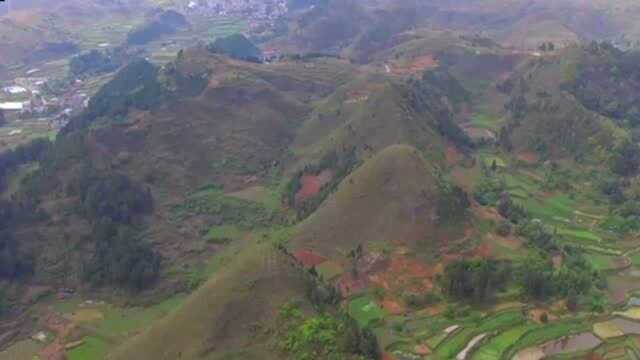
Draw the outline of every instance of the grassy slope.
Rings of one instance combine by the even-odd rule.
[[[385,149],[370,159],[343,181],[334,195],[330,197],[318,211],[300,225],[298,234],[292,242],[294,247],[301,247],[317,249],[324,254],[334,256],[353,249],[359,244],[390,242],[404,242],[412,244],[421,241],[430,242],[435,240],[434,228],[435,204],[438,194],[434,179],[426,162],[415,148],[404,145],[394,145]]]
[[[279,267],[269,260],[272,248],[269,242],[259,243],[251,242],[233,249],[233,260],[229,262],[205,284],[188,298],[182,308],[157,323],[147,332],[133,339],[107,359],[168,360],[179,359],[279,359],[278,355],[267,346],[268,339],[262,330],[269,328],[279,307],[287,302],[304,296],[304,287],[299,278],[284,267]]]
[[[311,159],[319,160],[327,152],[335,151],[339,154],[349,149],[355,149],[357,156],[361,159],[370,157],[389,146],[396,144],[407,144],[415,147],[438,164],[444,159],[444,145],[440,135],[434,131],[435,117],[430,113],[417,113],[411,109],[407,103],[402,85],[392,80],[376,75],[364,75],[340,88],[328,98],[316,105],[312,114],[300,128],[293,148],[303,165]]]

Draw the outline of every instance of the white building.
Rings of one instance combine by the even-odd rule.
[[[0,103],[0,110],[13,111],[23,111],[24,109],[24,103],[20,102],[4,102]]]
[[[27,89],[23,87],[19,86],[9,86],[2,89],[9,94],[13,94],[11,95],[26,93],[27,91]]]

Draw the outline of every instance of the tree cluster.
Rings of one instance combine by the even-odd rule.
[[[112,72],[116,70],[123,65],[126,59],[126,55],[123,48],[119,48],[112,51],[107,51],[103,52],[95,49],[75,56],[71,58],[69,66],[69,73],[72,77],[91,76]]]
[[[130,45],[144,45],[164,35],[174,33],[182,27],[188,25],[188,22],[183,15],[173,10],[168,10],[160,13],[153,18],[137,28],[132,30],[127,36],[126,43]]]
[[[334,315],[326,313],[306,319],[296,305],[287,304],[281,310],[279,316],[280,327],[279,332],[280,338],[279,347],[293,358],[298,359],[328,359],[377,360],[381,358],[380,346],[374,333],[367,327],[361,328],[354,319],[346,313],[341,311]]]
[[[213,53],[225,55],[235,59],[257,62],[261,62],[262,51],[243,35],[241,34],[234,34],[226,37],[218,38],[208,46],[208,50]]]
[[[9,231],[0,231],[0,279],[15,279],[23,275],[26,275],[32,272],[33,266],[33,258],[26,254],[20,253],[19,244]]]
[[[100,173],[88,168],[75,182],[69,185],[68,191],[72,194],[79,194],[84,213],[95,221],[107,219],[112,222],[124,224],[131,224],[135,217],[149,212],[152,208],[152,197],[149,190],[134,182],[125,175],[117,173]]]
[[[0,193],[5,190],[6,177],[16,170],[21,165],[33,162],[40,161],[46,154],[53,144],[47,139],[35,139],[28,143],[17,147],[15,149],[6,151],[0,154]]]
[[[508,281],[511,270],[509,263],[503,263],[492,260],[470,260],[462,259],[448,264],[445,269],[445,290],[447,295],[457,300],[464,301],[470,301],[480,304],[485,303],[491,300],[497,291],[502,290]]]
[[[284,194],[285,200],[288,205],[296,210],[299,219],[304,219],[316,210],[319,205],[333,192],[344,178],[360,165],[360,161],[354,148],[341,154],[335,151],[331,151],[324,156],[320,161],[314,164],[309,164],[295,174],[288,183]],[[296,200],[296,196],[302,188],[302,177],[305,175],[318,175],[325,170],[330,170],[334,173],[331,179],[320,191],[320,193],[313,198],[299,203]]]
[[[576,302],[579,296],[585,296],[590,294],[594,288],[601,288],[605,287],[604,279],[581,254],[570,248],[564,253],[564,264],[556,270],[548,256],[542,254],[538,256],[528,257],[520,269],[520,281],[522,285],[524,295],[529,298],[544,301],[556,296],[567,298],[569,302]]]
[[[408,88],[407,98],[411,106],[419,113],[431,113],[435,120],[435,124],[430,124],[438,133],[462,148],[467,148],[471,146],[471,141],[464,131],[454,122],[452,111],[462,103],[469,100],[469,92],[446,70],[425,71],[420,79],[410,79],[407,84]]]
[[[129,227],[119,225],[104,219],[94,227],[93,235],[96,242],[95,250],[91,259],[85,263],[85,277],[93,284],[97,286],[113,285],[125,287],[135,291],[142,290],[155,282],[159,274],[161,257]]]
[[[75,130],[84,128],[102,116],[114,119],[125,116],[130,109],[149,110],[161,104],[168,92],[158,80],[158,68],[144,59],[139,59],[133,61],[120,70],[111,81],[106,84],[90,99],[87,110],[78,117],[74,119],[63,129],[63,133],[69,133]]]

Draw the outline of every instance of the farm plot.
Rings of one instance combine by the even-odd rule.
[[[366,327],[378,321],[384,320],[385,313],[377,303],[373,299],[368,296],[362,296],[351,301],[348,307],[349,313],[357,322],[362,327]]]
[[[524,324],[510,329],[496,336],[490,340],[484,345],[479,348],[474,354],[472,358],[474,360],[486,360],[501,359],[503,354],[507,351],[510,346],[518,341],[523,336],[530,331],[536,329],[539,325],[531,324]]]
[[[440,344],[435,350],[435,354],[441,358],[450,358],[454,357],[461,352],[474,337],[484,333],[490,333],[522,324],[526,321],[524,317],[520,311],[507,311],[490,315],[482,319],[478,323],[463,325],[463,329],[457,332]]]
[[[75,301],[55,304],[54,308],[64,312],[69,312],[74,314],[73,318],[75,325],[83,329],[88,335],[82,339],[82,344],[69,351],[67,355],[70,360],[102,359],[113,346],[118,344],[135,334],[145,329],[158,320],[178,308],[184,301],[185,296],[176,296],[156,305],[149,307],[121,308],[107,304],[89,305]]]
[[[517,341],[505,354],[506,358],[511,358],[522,349],[528,348],[561,338],[570,335],[590,330],[591,325],[584,321],[574,320],[569,321],[553,323],[546,326],[540,327],[528,332]]]

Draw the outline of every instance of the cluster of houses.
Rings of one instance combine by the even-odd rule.
[[[218,16],[240,16],[248,20],[250,24],[254,23],[263,23],[266,21],[274,21],[283,15],[288,11],[287,0],[188,0],[185,5],[185,11],[192,12],[205,13]]]
[[[84,109],[88,104],[89,97],[86,93],[82,91],[82,83],[78,81],[68,84],[58,96],[48,95],[44,89],[49,79],[41,77],[25,77],[14,79],[12,84],[2,87],[0,93],[0,109],[9,115],[14,114],[19,118],[33,118],[48,122],[51,128],[58,130],[66,125],[71,117]],[[36,72],[32,71],[26,75],[32,75]]]

